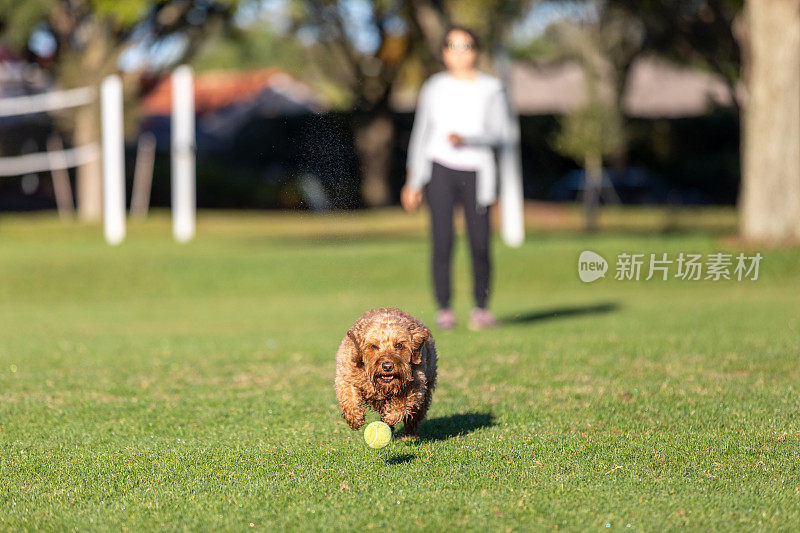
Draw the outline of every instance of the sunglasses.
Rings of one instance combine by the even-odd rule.
[[[457,51],[472,51],[476,49],[475,45],[471,43],[459,42],[446,42],[445,46],[448,50]]]

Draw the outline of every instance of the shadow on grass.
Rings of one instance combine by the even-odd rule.
[[[408,463],[415,459],[417,456],[410,454],[399,454],[393,456],[386,459],[387,464],[392,465],[396,465]]]
[[[614,302],[605,302],[605,303],[577,306],[562,307],[516,314],[499,319],[500,325],[515,325],[524,324],[546,320],[590,314],[608,313],[619,309],[619,304]]]
[[[440,441],[467,434],[482,428],[494,425],[494,416],[490,413],[464,413],[430,419],[421,424],[418,431],[419,441]]]

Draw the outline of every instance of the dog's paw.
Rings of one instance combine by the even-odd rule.
[[[394,427],[402,421],[402,413],[386,413],[381,415],[381,420],[385,423],[391,427]]]
[[[349,426],[353,430],[357,430],[365,424],[365,416],[357,417],[349,417],[345,416],[345,420]]]
[[[361,421],[348,422],[348,424],[352,430],[358,430],[362,427],[363,427],[365,423],[362,419]]]

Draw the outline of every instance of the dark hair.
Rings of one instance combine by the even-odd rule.
[[[474,48],[477,52],[481,48],[480,44],[480,40],[477,34],[472,30],[464,26],[458,25],[449,25],[444,34],[442,42],[442,49],[446,48],[448,43],[448,38],[451,33],[455,31],[459,31],[465,33],[469,36],[473,43]]]

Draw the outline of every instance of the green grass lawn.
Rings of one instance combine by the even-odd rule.
[[[53,216],[0,216],[0,530],[296,529],[300,530],[589,529],[796,529],[800,515],[800,249],[765,250],[757,281],[616,281],[613,276],[585,285],[577,277],[577,255],[588,248],[613,261],[618,253],[739,252],[738,244],[722,237],[735,227],[730,209],[694,213],[619,209],[606,213],[606,231],[594,237],[534,222],[524,246],[513,250],[494,240],[493,309],[506,323],[492,331],[470,332],[463,326],[471,305],[466,243],[460,239],[455,257],[455,305],[462,326],[446,333],[434,328],[425,217],[388,210],[341,215],[200,213],[197,240],[187,245],[173,244],[165,212],[130,227],[127,242],[116,249],[103,244],[100,227],[61,223]],[[345,331],[363,311],[380,306],[399,306],[431,325],[439,353],[439,385],[418,443],[394,441],[384,450],[372,450],[340,418],[333,389],[334,354]]]

